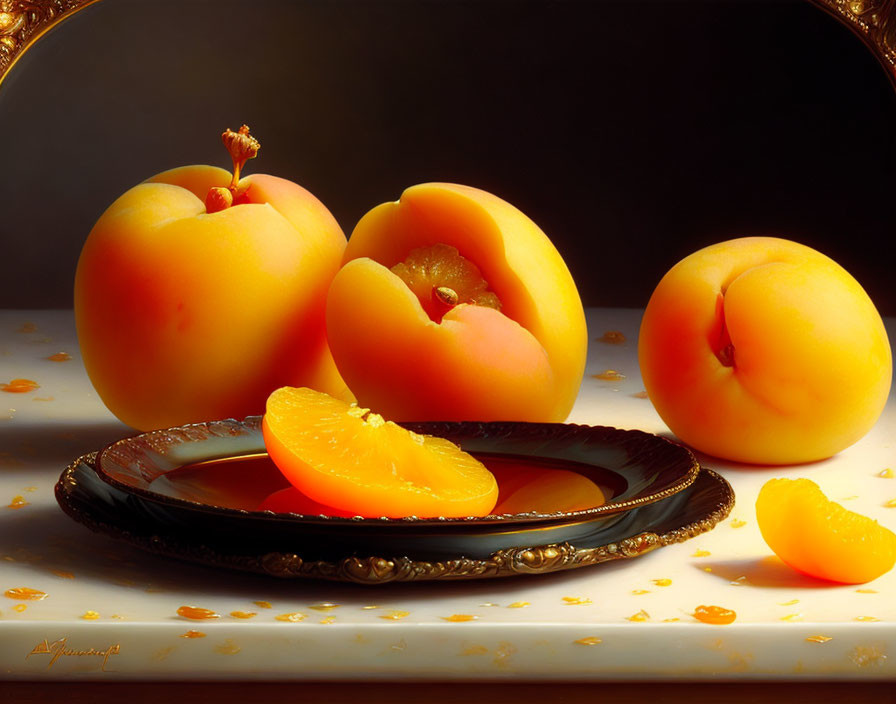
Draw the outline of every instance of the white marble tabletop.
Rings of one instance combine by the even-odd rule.
[[[80,360],[71,311],[0,311],[0,384],[15,378],[33,378],[41,388],[26,394],[0,394],[0,669],[7,679],[88,680],[262,679],[267,680],[678,680],[876,680],[896,678],[896,570],[866,585],[834,585],[803,577],[783,565],[764,544],[756,524],[754,504],[759,487],[771,477],[811,477],[833,499],[896,530],[896,509],[884,505],[896,496],[896,480],[879,476],[882,469],[896,469],[896,401],[893,394],[879,423],[860,442],[827,461],[795,467],[760,468],[740,466],[699,455],[700,462],[727,477],[738,498],[732,514],[708,534],[633,559],[555,574],[453,583],[394,584],[374,587],[314,581],[291,581],[215,569],[167,559],[91,531],[67,517],[56,504],[52,488],[64,468],[76,457],[133,432],[110,415],[92,388]],[[636,359],[639,310],[593,309],[588,311],[590,347],[586,377],[570,421],[669,433],[642,392]],[[736,622],[722,627],[697,622],[692,612],[703,603],[735,610]],[[177,615],[183,604],[214,610],[221,618],[197,623]],[[4,593],[24,587],[46,593],[42,600],[15,600]],[[623,332],[627,342],[614,346],[598,340],[608,329]],[[604,381],[592,376],[611,368],[624,374],[624,380]],[[278,621],[277,615],[303,613],[298,622]],[[60,351],[72,356],[64,362],[47,359]],[[445,620],[457,614],[475,617],[467,621]],[[893,341],[896,319],[886,321]],[[183,638],[188,631],[200,631],[204,637]]]

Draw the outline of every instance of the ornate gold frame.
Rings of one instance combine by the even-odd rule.
[[[20,57],[44,34],[72,15],[99,0],[0,0],[0,84]],[[812,4],[831,14],[852,30],[868,47],[883,66],[892,85],[896,88],[896,0],[807,0]]]

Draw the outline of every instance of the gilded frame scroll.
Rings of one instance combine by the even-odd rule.
[[[42,36],[69,17],[100,0],[0,0],[0,84],[20,57]],[[892,85],[896,88],[896,0],[806,0],[811,4],[820,8],[838,19],[858,36],[874,54],[885,70]]]

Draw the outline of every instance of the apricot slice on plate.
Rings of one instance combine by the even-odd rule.
[[[789,566],[808,575],[837,582],[852,584],[868,582],[886,573],[896,564],[896,535],[870,518],[845,509],[841,505],[826,498],[820,488],[809,479],[772,479],[763,486],[756,501],[757,520],[762,536],[771,549]]]
[[[497,502],[498,490],[495,478],[482,463],[446,439],[413,433],[371,411],[306,388],[283,387],[270,394],[262,424],[266,448],[272,460],[291,483],[313,501],[356,515],[384,517],[470,517],[487,515]]]
[[[600,506],[606,502],[606,497],[602,489],[593,481],[580,473],[568,470],[536,468],[530,466],[500,463],[488,465],[490,470],[494,475],[499,485],[499,496],[493,514],[511,514],[532,512],[545,513],[568,512],[583,510]]]

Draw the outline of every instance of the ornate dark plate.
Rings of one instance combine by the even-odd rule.
[[[716,474],[700,468],[686,449],[644,432],[557,424],[479,423],[414,424],[414,430],[448,437],[488,461],[511,461],[583,472],[613,493],[607,504],[583,511],[548,514],[534,513],[463,519],[352,519],[287,515],[251,510],[269,493],[287,484],[264,454],[258,417],[241,422],[223,421],[152,432],[114,443],[99,452],[78,459],[64,471],[56,488],[57,500],[68,515],[90,527],[150,550],[190,561],[288,577],[315,577],[368,583],[501,576],[562,570],[640,554],[665,544],[681,541],[708,530],[727,515],[734,502],[730,486]]]

